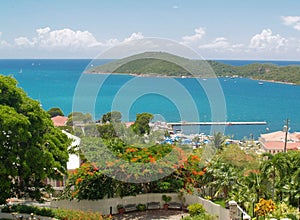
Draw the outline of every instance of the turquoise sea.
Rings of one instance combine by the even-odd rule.
[[[83,74],[84,69],[88,66],[91,60],[86,59],[66,60],[61,59],[57,60],[36,59],[18,60],[2,59],[0,63],[0,73],[6,75],[12,75],[18,80],[19,86],[23,88],[29,96],[41,102],[43,108],[47,110],[52,107],[60,107],[66,115],[75,110],[90,111],[91,99],[93,103],[92,113],[97,120],[103,114],[112,110],[122,111],[126,121],[134,121],[136,113],[149,112],[155,114],[157,119],[169,121],[211,121],[214,113],[210,106],[211,100],[217,97],[208,95],[204,85],[212,83],[212,79],[201,80],[185,78],[176,79],[160,78],[144,78],[125,75],[91,75]],[[219,78],[218,82],[225,98],[227,121],[266,121],[268,125],[234,125],[225,127],[225,133],[239,140],[245,137],[252,137],[257,138],[259,134],[282,129],[287,118],[290,120],[290,131],[300,131],[300,86],[266,82],[261,83],[257,81],[243,78]],[[280,65],[300,65],[300,62],[292,61],[255,61],[273,63]],[[239,61],[225,60],[221,62],[233,65],[244,65],[254,61]],[[198,112],[198,116],[193,113],[186,96],[192,100]],[[200,126],[200,132],[207,133],[211,132],[210,126]],[[78,107],[73,105],[74,94],[77,101],[82,104]],[[184,127],[185,132],[194,132],[194,127]],[[104,63],[108,60],[100,60],[99,63]],[[183,92],[178,89],[175,85],[179,85]]]

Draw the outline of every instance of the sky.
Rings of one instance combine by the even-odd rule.
[[[93,58],[104,51],[119,44],[137,39],[145,39],[149,37],[169,39],[191,48],[201,55],[204,59],[269,60],[300,60],[300,0],[253,0],[249,1],[233,0],[212,0],[208,1],[196,0],[77,0],[0,0],[0,58]]]

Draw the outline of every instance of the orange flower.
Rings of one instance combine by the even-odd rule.
[[[138,150],[134,148],[127,148],[126,151],[126,153],[134,152]]]
[[[150,157],[150,162],[152,163],[156,162],[156,159],[152,157],[151,159]]]
[[[77,185],[84,180],[80,177],[78,179],[77,177],[75,184]]]
[[[75,197],[78,193],[79,191],[78,190],[73,192],[72,193],[72,197]]]
[[[192,155],[191,158],[193,160],[200,161],[200,158],[196,155]]]
[[[199,176],[203,176],[205,173],[203,171],[199,171],[198,174]]]
[[[135,162],[139,159],[137,158],[133,158],[132,157],[131,162]]]

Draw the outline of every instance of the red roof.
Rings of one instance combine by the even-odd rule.
[[[65,126],[68,119],[68,117],[62,116],[54,116],[56,117],[52,117],[51,119],[53,122],[55,127],[56,126]]]
[[[278,141],[268,141],[270,142],[266,142],[262,143],[265,148],[265,149],[270,150],[284,150],[284,142]],[[287,150],[300,150],[300,142],[288,142],[287,145]]]

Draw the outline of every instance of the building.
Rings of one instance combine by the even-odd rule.
[[[286,132],[280,131],[276,131],[278,132],[274,132],[266,134],[261,134],[259,141],[261,142],[261,146],[264,151],[269,153],[274,154],[281,152],[284,152],[285,140]],[[299,132],[295,132],[293,133],[288,133],[287,136],[286,149],[287,151],[292,150],[300,150],[300,134]]]
[[[66,126],[67,120],[68,122],[68,117],[62,116],[54,116],[56,117],[52,117],[51,119],[53,122],[54,126],[58,127],[62,126]]]
[[[80,167],[81,161],[81,160],[78,154],[69,154],[69,159],[67,163],[67,168],[68,172],[71,172]],[[65,186],[66,178],[66,176],[63,176],[65,177],[61,180],[46,179],[46,184],[50,184],[56,192],[62,191]],[[61,131],[68,136],[68,138],[72,140],[72,142],[69,148],[79,147],[81,140],[80,138],[69,133],[65,131]]]

